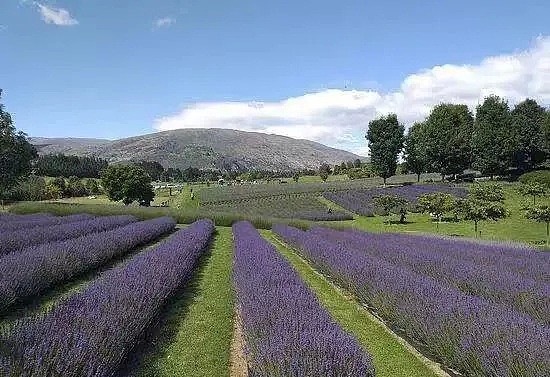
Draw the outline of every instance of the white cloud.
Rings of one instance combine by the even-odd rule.
[[[68,10],[62,8],[58,8],[35,2],[41,15],[43,20],[48,24],[52,24],[60,26],[73,26],[78,24],[79,22],[71,16]]]
[[[472,109],[490,93],[505,97],[511,104],[516,103],[528,97],[533,98],[546,105],[550,104],[550,37],[539,37],[528,50],[508,55],[489,57],[475,65],[456,65],[448,64],[427,69],[406,77],[397,91],[386,93],[370,90],[352,90],[330,89],[273,102],[205,102],[188,105],[179,113],[156,119],[154,127],[158,130],[170,130],[184,128],[229,128],[279,134],[318,141],[328,145],[349,150],[364,155],[367,151],[364,136],[369,121],[378,116],[393,112],[397,113],[401,121],[408,125],[425,118],[433,106],[442,102],[465,103]]]
[[[160,18],[155,20],[153,23],[153,28],[157,29],[160,28],[165,27],[169,27],[175,24],[176,23],[176,19],[171,17],[163,17],[165,18]]]

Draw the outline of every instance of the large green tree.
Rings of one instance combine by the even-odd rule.
[[[474,119],[472,114],[466,105],[443,103],[434,107],[425,122],[423,128],[425,136],[423,139],[426,152],[426,161],[430,171],[438,172],[443,176],[451,174],[459,174],[469,167],[472,159],[471,142],[471,137],[474,123]]]
[[[111,165],[103,171],[101,179],[101,184],[110,200],[115,201],[121,201],[127,205],[137,200],[142,205],[148,206],[154,197],[154,192],[151,183],[151,178],[142,167],[135,165],[128,165],[119,164],[115,165]]]
[[[422,173],[426,172],[427,168],[426,141],[425,123],[414,123],[409,129],[405,139],[404,148],[404,155],[407,171],[415,173],[417,176],[417,181],[419,182]]]
[[[545,111],[543,122],[544,144],[546,152],[550,152],[550,108]]]
[[[31,172],[31,161],[37,157],[37,152],[33,145],[28,142],[26,134],[17,131],[13,123],[10,113],[4,110],[4,105],[0,102],[0,195],[2,199],[4,194],[18,182],[19,178],[26,176]],[[2,90],[0,88],[0,101],[1,99]]]
[[[472,141],[473,154],[474,156],[473,166],[484,174],[489,175],[492,177],[497,174],[504,174],[508,168],[512,165],[512,156],[516,143],[514,139],[515,136],[512,127],[512,120],[509,108],[507,102],[503,99],[494,95],[486,98],[482,104],[477,107],[475,123]]]
[[[370,121],[366,137],[370,150],[371,163],[376,174],[383,178],[385,186],[387,178],[395,175],[397,167],[397,158],[403,147],[404,139],[404,126],[398,122],[397,114],[390,114],[390,115]]]
[[[545,120],[545,109],[532,99],[528,99],[516,105],[511,113],[512,121],[513,136],[512,140],[514,143],[512,156],[514,165],[522,172],[534,169],[535,165],[544,161],[547,153],[545,146],[544,124]]]

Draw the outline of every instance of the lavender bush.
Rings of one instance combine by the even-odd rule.
[[[57,283],[69,280],[75,276],[104,264],[112,258],[123,255],[136,247],[149,243],[164,234],[174,229],[175,223],[171,218],[164,217],[135,223],[112,230],[89,235],[64,241],[45,244],[0,257],[0,312],[17,300],[36,295]]]
[[[373,198],[384,195],[395,195],[406,198],[411,205],[411,209],[414,210],[420,196],[437,192],[441,192],[448,193],[456,197],[461,198],[466,197],[467,191],[465,188],[452,186],[438,185],[427,185],[412,185],[384,188],[374,188],[358,190],[354,190],[335,192],[327,192],[323,194],[324,197],[355,213],[365,216],[373,216],[376,214],[383,214],[382,210],[376,207],[373,203]]]
[[[87,219],[75,222],[56,225],[32,228],[0,233],[0,255],[20,250],[30,246],[56,241],[65,240],[82,236],[91,233],[105,231],[137,221],[137,219],[132,216],[123,215],[119,216],[100,217],[91,219]]]
[[[320,271],[351,292],[362,302],[372,307],[396,328],[401,329],[410,337],[422,343],[441,361],[468,376],[535,377],[550,376],[550,359],[547,354],[550,349],[550,328],[527,315],[477,296],[466,293],[447,283],[416,272],[411,269],[391,263],[371,253],[367,253],[353,244],[338,242],[319,235],[319,230],[306,232],[285,226],[275,226],[274,231],[287,241],[297,247],[302,255],[306,258]],[[391,246],[379,244],[371,246],[381,248],[380,253],[391,252]]]
[[[149,326],[165,302],[190,276],[199,257],[206,248],[213,233],[214,227],[212,221],[202,220],[179,232],[157,247],[135,257],[128,263],[105,273],[84,290],[65,300],[46,315],[21,321],[2,335],[0,342],[5,348],[0,356],[0,375],[35,376],[111,376],[117,371],[121,363],[137,342],[145,329]]]
[[[94,217],[88,214],[76,214],[78,215],[73,215],[57,217],[51,216],[44,216],[37,218],[21,220],[14,220],[6,222],[0,222],[0,232],[5,232],[14,231],[38,227],[50,226],[64,224],[86,220],[92,219]]]
[[[369,355],[362,351],[357,341],[338,326],[321,306],[314,295],[303,283],[298,275],[284,258],[280,256],[274,247],[260,236],[249,222],[240,222],[233,225],[235,244],[234,279],[249,363],[249,376],[314,376],[339,377],[374,376],[374,368]]]

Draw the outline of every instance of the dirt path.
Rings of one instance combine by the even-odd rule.
[[[248,377],[248,371],[246,359],[244,353],[244,339],[242,331],[241,321],[240,316],[238,310],[236,310],[235,320],[234,325],[234,331],[233,338],[231,343],[230,362],[230,377]]]

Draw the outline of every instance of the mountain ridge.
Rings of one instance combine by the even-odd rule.
[[[31,137],[30,141],[36,146],[39,154],[61,153],[83,156],[94,156],[104,158],[112,162],[121,162],[145,160],[158,161],[166,168],[170,167],[182,169],[191,166],[203,169],[219,169],[223,171],[268,170],[282,171],[286,170],[317,169],[321,163],[337,164],[346,161],[365,158],[346,151],[330,147],[305,139],[296,139],[280,135],[215,128],[208,129],[196,128],[165,131],[113,140],[86,138],[53,138]]]

